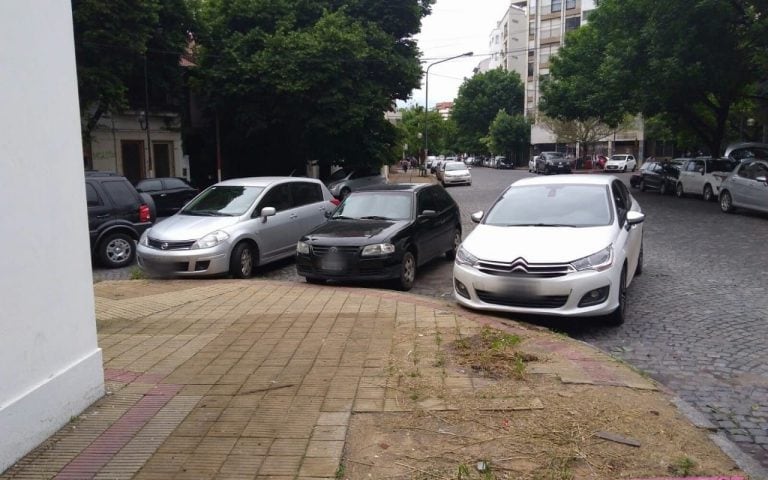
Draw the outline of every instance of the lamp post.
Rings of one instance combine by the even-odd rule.
[[[468,57],[473,55],[472,51],[440,60],[432,63],[427,66],[425,76],[425,115],[424,138],[424,161],[425,163],[428,155],[428,88],[429,70],[432,66],[449,61],[455,59],[463,57]]]

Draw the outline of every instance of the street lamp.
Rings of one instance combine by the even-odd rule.
[[[426,70],[425,77],[425,115],[424,138],[424,159],[425,163],[428,155],[428,88],[429,70],[432,66],[452,60],[457,58],[473,56],[473,52],[470,51],[465,53],[440,60],[432,63],[428,65]]]

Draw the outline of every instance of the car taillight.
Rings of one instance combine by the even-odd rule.
[[[335,198],[334,198],[329,201],[335,206],[336,206],[340,205],[341,201],[339,199]]]
[[[139,206],[139,218],[140,222],[149,222],[151,219],[151,214],[149,206],[145,204],[143,204]]]

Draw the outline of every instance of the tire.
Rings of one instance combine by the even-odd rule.
[[[409,291],[412,287],[415,279],[417,266],[415,257],[411,251],[408,251],[404,253],[401,263],[400,275],[397,281],[397,289],[404,291]]]
[[[704,186],[703,193],[703,200],[709,202],[714,200],[714,194],[711,185],[707,184]]]
[[[627,171],[627,166],[625,165],[623,169],[623,172],[626,173]]]
[[[351,191],[348,187],[344,187],[340,192],[340,200],[344,200],[351,192]]]
[[[677,183],[675,191],[675,194],[677,198],[683,198],[685,194],[682,184],[683,183]]]
[[[662,196],[667,194],[668,193],[668,189],[667,182],[663,180],[659,188],[659,192]]]
[[[635,164],[632,169],[632,172],[635,172],[637,169],[637,164]]]
[[[724,189],[720,194],[720,201],[719,201],[721,209],[724,213],[730,213],[734,212],[735,208],[732,202],[732,198],[730,192]]]
[[[455,259],[456,254],[461,243],[461,230],[457,228],[454,231],[452,237],[452,243],[451,248],[445,252],[445,256],[447,260],[451,260]]]
[[[609,325],[618,326],[622,325],[625,321],[627,302],[626,272],[626,265],[622,270],[620,279],[619,292],[619,306],[608,316],[607,322]]]
[[[639,187],[639,190],[642,192],[646,191],[646,188],[645,181],[641,179]]]
[[[306,283],[318,285],[323,285],[327,282],[323,279],[322,279],[314,277],[305,277],[305,279]]]
[[[98,251],[98,257],[101,264],[107,268],[122,268],[132,263],[135,257],[136,252],[135,241],[131,236],[125,233],[119,232],[107,235],[99,244]]]
[[[643,247],[643,243],[641,240],[640,252],[639,250],[638,260],[635,272],[635,276],[639,276],[642,275],[643,270],[644,252]]]
[[[257,253],[255,248],[246,242],[241,242],[236,245],[230,256],[230,273],[234,278],[243,279],[251,277],[253,273],[254,264],[257,257]]]

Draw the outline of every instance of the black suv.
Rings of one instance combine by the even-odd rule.
[[[135,243],[143,232],[152,225],[154,218],[149,201],[142,196],[125,177],[103,172],[85,172],[85,183],[89,222],[90,240],[92,254],[104,266],[110,268],[119,268],[130,264],[134,259],[136,251]]]
[[[194,188],[184,178],[170,177],[162,178],[150,178],[139,181],[136,185],[137,191],[149,194],[153,199],[158,215],[171,215],[175,213],[199,193],[198,189]]]

